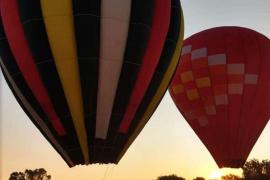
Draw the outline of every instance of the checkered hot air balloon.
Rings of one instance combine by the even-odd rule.
[[[36,0],[0,0],[1,18],[0,44],[1,66],[4,75],[17,100],[33,122],[52,145],[69,165],[96,163],[117,163],[142,129],[153,113],[165,92],[179,60],[181,46],[183,35],[183,23],[181,9],[179,0]]]
[[[237,168],[242,166],[245,162],[250,152],[268,121],[270,116],[270,40],[266,37],[252,30],[238,27],[220,27],[203,31],[190,37],[184,41],[181,58],[177,71],[170,86],[170,93],[176,105],[186,120],[213,156],[219,167],[230,167]]]

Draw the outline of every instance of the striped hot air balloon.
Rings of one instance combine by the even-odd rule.
[[[179,0],[59,0],[0,0],[1,18],[1,27],[0,50],[2,71],[17,100],[33,122],[52,145],[69,165],[100,163],[117,163],[147,122],[158,105],[167,88],[178,62],[183,35],[183,22],[180,4]]]
[[[175,103],[182,114],[195,132],[213,156],[219,167],[228,167],[239,168],[244,164],[255,143],[269,120],[270,116],[270,40],[266,37],[252,30],[238,27],[220,27],[203,31],[192,36],[184,41],[181,58],[178,68],[170,86],[170,93]]]

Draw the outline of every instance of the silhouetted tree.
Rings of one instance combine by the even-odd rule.
[[[47,175],[47,171],[43,168],[39,168],[39,169],[32,170],[26,169],[24,173],[22,172],[13,172],[10,176],[9,180],[50,180],[51,178],[51,176],[49,175]]]
[[[254,159],[244,163],[246,164],[242,167],[243,171],[243,175],[245,179],[250,180],[269,180],[270,178],[270,161],[268,160],[264,160],[261,162],[256,159]]]
[[[205,178],[201,177],[197,177],[192,180],[205,180]]]
[[[9,178],[9,180],[25,180],[25,176],[24,173],[20,172],[15,172],[11,173],[11,174]]]
[[[242,180],[244,179],[240,177],[232,174],[228,174],[230,175],[221,176],[223,177],[220,179],[225,180]]]
[[[266,175],[269,179],[270,175],[270,161],[268,160],[263,160],[262,163],[263,167],[262,172],[262,174]]]
[[[185,180],[185,178],[179,177],[173,174],[174,175],[162,176],[158,177],[157,180]]]

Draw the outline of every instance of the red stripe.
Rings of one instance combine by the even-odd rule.
[[[56,113],[40,77],[36,66],[30,50],[28,46],[27,41],[25,37],[23,27],[20,19],[16,0],[1,0],[1,14],[3,22],[5,32],[11,49],[15,57],[16,62],[23,76],[35,97],[40,104],[43,110],[47,115],[51,122],[53,126],[59,135],[62,136],[66,134],[65,130],[59,118]]]
[[[142,100],[147,89],[158,64],[168,31],[170,22],[171,5],[171,1],[156,0],[154,16],[148,46],[146,50],[136,82],[130,99],[128,105],[127,109],[118,131],[125,134],[128,130],[131,122],[134,117],[137,110]]]

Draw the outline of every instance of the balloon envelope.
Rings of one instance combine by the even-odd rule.
[[[150,0],[146,1],[142,0],[79,0],[43,0],[39,1],[33,0],[0,0],[1,17],[0,40],[1,69],[7,81],[17,100],[33,122],[47,139],[70,166],[93,163],[117,163],[149,119],[159,103],[168,86],[179,59],[183,33],[183,23],[181,9],[179,0]]]
[[[270,40],[264,36],[252,30],[238,27],[219,27],[200,32],[192,36],[184,41],[180,62],[175,75],[170,86],[170,94],[179,110],[192,128],[213,156],[219,167],[232,167],[237,168],[242,166],[245,162],[254,145],[268,121],[270,116]]]

